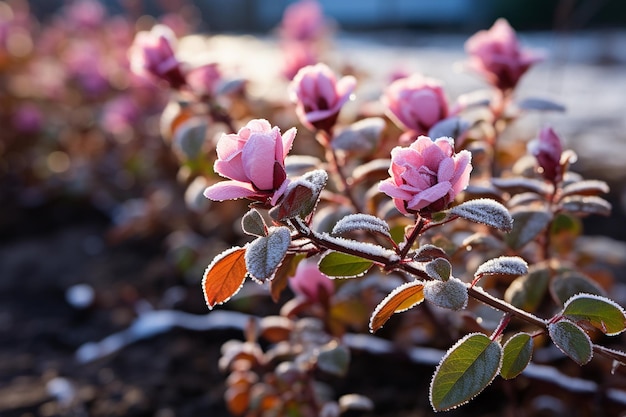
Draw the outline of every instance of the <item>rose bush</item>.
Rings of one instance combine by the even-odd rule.
[[[218,201],[231,199],[246,198],[270,205],[274,204],[282,195],[288,184],[285,168],[284,160],[292,145],[296,132],[296,128],[292,128],[281,135],[279,127],[272,127],[267,120],[256,119],[249,122],[235,134],[223,134],[218,141],[216,149],[218,158],[215,162],[214,167],[215,172],[222,176],[231,179],[213,185],[207,188],[204,193],[207,198]]]
[[[426,136],[421,136],[408,147],[395,147],[391,152],[391,164],[389,171],[391,178],[384,181],[379,185],[379,190],[392,197],[395,205],[401,213],[407,214],[419,212],[423,215],[445,209],[468,184],[471,170],[471,153],[465,149],[456,154],[454,152],[454,143],[452,139],[444,137],[433,140]]]

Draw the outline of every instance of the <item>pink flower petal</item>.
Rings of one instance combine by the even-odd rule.
[[[216,201],[220,201],[233,199],[246,198],[257,195],[256,191],[252,188],[250,184],[236,181],[223,181],[206,188],[203,194],[207,198]]]

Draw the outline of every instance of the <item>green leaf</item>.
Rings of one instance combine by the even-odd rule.
[[[592,343],[588,335],[580,327],[573,323],[566,320],[562,320],[555,323],[549,324],[548,328],[549,336],[557,347],[565,354],[581,366],[589,362],[593,357]]]
[[[552,219],[552,215],[544,210],[521,210],[513,213],[513,227],[511,232],[505,236],[505,240],[512,249],[519,249],[537,237],[542,232]]]
[[[511,283],[505,292],[504,299],[514,306],[533,313],[538,307],[546,294],[550,280],[551,272],[547,264],[537,264],[530,267],[528,274],[517,278]]]
[[[467,306],[468,298],[468,289],[466,284],[462,281],[451,276],[448,280],[444,281],[433,280],[425,283],[423,293],[425,299],[434,304],[440,307],[453,310],[458,310],[463,309]]]
[[[469,401],[491,383],[500,370],[502,357],[502,348],[499,343],[493,341],[483,333],[472,333],[457,342],[445,355],[436,370],[430,386],[430,401],[434,411],[443,411],[452,409]]]
[[[550,291],[553,298],[562,305],[574,295],[581,293],[593,294],[603,296],[605,295],[603,290],[592,280],[579,272],[565,271],[554,277],[550,282]]]
[[[389,225],[383,220],[377,217],[371,215],[358,213],[360,214],[350,214],[345,216],[337,222],[332,231],[332,235],[339,235],[355,231],[367,231],[379,234],[386,237],[391,238],[390,229]]]
[[[475,222],[484,224],[506,232],[511,231],[512,221],[511,216],[507,209],[501,204],[491,199],[482,199],[470,200],[449,209],[447,213]]]
[[[561,207],[564,211],[582,216],[592,214],[597,214],[607,216],[611,214],[612,207],[610,203],[601,197],[595,196],[587,196],[574,195],[563,198],[560,203]]]
[[[586,321],[606,334],[612,336],[622,333],[626,328],[626,315],[622,307],[613,301],[607,298],[592,294],[578,294],[567,301],[561,314],[566,317],[575,322],[580,321]]]
[[[319,271],[332,278],[349,278],[361,276],[370,269],[373,264],[372,261],[356,256],[333,251],[330,251],[323,256],[319,263]]]
[[[503,346],[503,356],[502,367],[499,374],[505,379],[510,379],[514,378],[522,372],[530,362],[533,350],[533,341],[531,336],[527,333],[518,333],[510,338]]]
[[[254,278],[262,282],[269,279],[272,279],[277,269],[285,257],[291,241],[290,230],[286,227],[283,226],[270,228],[266,237],[260,237],[248,245],[245,255],[245,261],[248,272]]]
[[[331,145],[334,149],[361,154],[365,154],[370,153],[376,149],[381,139],[382,133],[386,125],[385,120],[379,117],[372,117],[357,121],[340,132],[333,138]]]

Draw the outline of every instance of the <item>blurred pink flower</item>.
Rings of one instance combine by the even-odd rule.
[[[72,3],[66,7],[64,14],[67,20],[67,22],[77,29],[94,29],[99,28],[102,26],[106,16],[106,11],[101,2],[94,0],[80,0]]]
[[[283,61],[283,66],[282,73],[288,80],[292,80],[300,69],[309,65],[313,65],[318,62],[318,54],[315,45],[307,42],[291,41],[285,41],[281,46]]]
[[[479,73],[492,85],[503,91],[515,88],[519,80],[531,65],[544,59],[543,55],[531,50],[521,48],[514,30],[505,19],[499,18],[488,31],[480,31],[468,39],[465,44],[465,50],[470,56],[469,67]]]
[[[421,136],[408,147],[395,147],[391,152],[390,178],[380,183],[379,190],[392,197],[396,206],[401,213],[406,214],[419,212],[423,215],[445,209],[468,184],[471,170],[471,153],[464,149],[455,155],[453,138],[442,137],[434,140],[426,136]]]
[[[440,121],[447,117],[449,112],[448,103],[442,88],[438,81],[419,74],[414,74],[405,78],[400,78],[390,84],[384,92],[381,101],[386,106],[389,116],[400,126],[408,129],[411,137],[427,134],[430,128]]]
[[[104,130],[117,134],[125,132],[132,128],[133,126],[138,120],[140,116],[140,110],[132,96],[128,95],[120,95],[106,103],[103,109],[103,113],[101,123]]]
[[[103,93],[109,88],[109,83],[104,73],[106,56],[101,45],[89,39],[77,40],[69,44],[62,58],[66,68],[68,76],[78,82],[79,86],[89,95],[98,95]]]
[[[300,0],[288,6],[284,12],[280,27],[280,31],[283,38],[287,40],[309,41],[315,41],[322,37],[326,25],[322,9],[316,0]]]
[[[305,259],[300,262],[293,277],[289,279],[289,286],[296,295],[301,296],[312,302],[320,302],[324,303],[334,292],[334,285],[331,279],[320,272],[316,262],[309,259]]]
[[[296,132],[296,128],[292,128],[281,135],[279,127],[272,127],[268,121],[263,119],[256,119],[251,121],[236,134],[223,134],[217,142],[217,154],[218,158],[214,165],[215,172],[232,181],[222,181],[207,188],[204,192],[205,197],[218,201],[231,199],[246,198],[261,202],[267,205],[275,205],[284,192],[289,182],[286,175],[284,160],[292,145]]]
[[[43,115],[40,109],[34,103],[23,103],[14,112],[12,116],[12,125],[19,133],[36,133],[42,128],[43,122]]]
[[[352,76],[344,76],[338,82],[332,70],[327,65],[319,63],[313,66],[306,66],[298,72],[291,83],[290,88],[292,100],[296,103],[296,112],[302,124],[312,130],[316,129],[330,131],[335,124],[342,106],[349,100],[356,85],[356,79]]]
[[[134,41],[129,50],[130,68],[136,74],[148,78],[165,80],[174,88],[178,88],[185,84],[185,80],[181,68],[181,64],[176,57],[174,51],[176,43],[176,38],[173,31],[168,27],[164,25],[157,24],[149,31],[142,31],[136,34]]]
[[[221,80],[221,74],[216,63],[209,63],[192,69],[186,73],[186,81],[190,88],[196,93],[210,96],[214,95],[217,87]]]
[[[542,170],[542,174],[545,179],[556,183],[562,179],[562,168],[560,163],[562,150],[561,140],[551,127],[545,127],[539,132],[539,137],[528,144],[528,148],[531,154],[537,159],[538,163]]]

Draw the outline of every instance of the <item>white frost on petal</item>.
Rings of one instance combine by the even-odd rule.
[[[490,260],[480,265],[476,271],[474,277],[490,274],[496,274],[516,276],[524,275],[528,273],[528,264],[521,257],[514,257],[502,256]]]
[[[332,234],[339,235],[353,231],[360,230],[369,231],[381,234],[387,237],[391,238],[389,225],[383,220],[374,216],[366,214],[351,214],[346,216],[337,222],[332,231]]]

